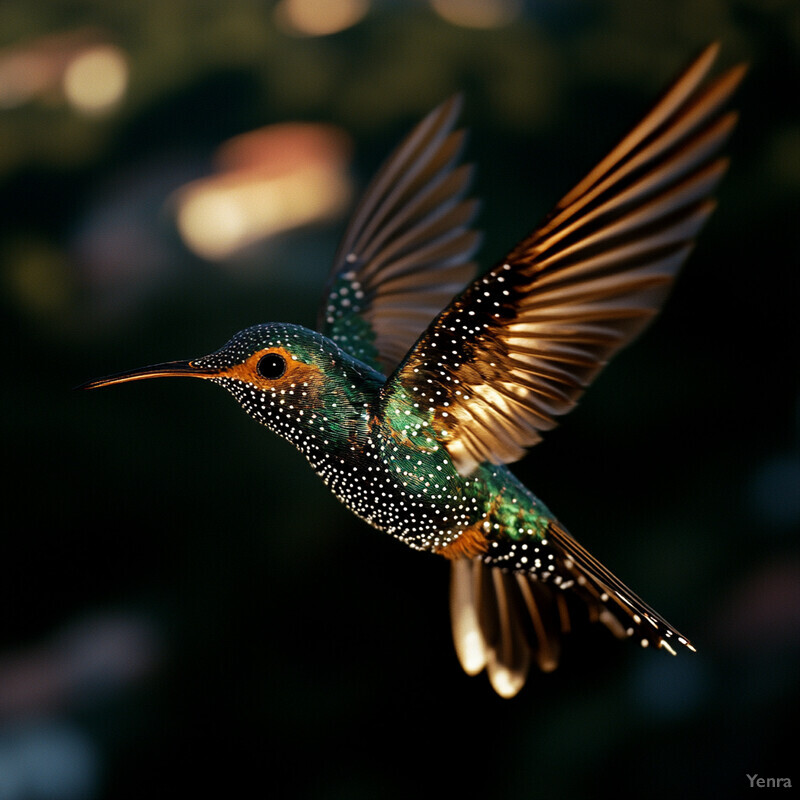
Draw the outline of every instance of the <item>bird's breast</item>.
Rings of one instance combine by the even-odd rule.
[[[311,465],[338,499],[350,510],[368,523],[418,550],[437,550],[454,542],[467,528],[483,518],[485,511],[482,495],[471,487],[471,481],[459,477],[447,460],[446,453],[427,453],[384,436],[374,425],[367,440],[362,445],[316,454]]]
[[[512,551],[505,546],[543,536],[551,515],[544,505],[504,467],[483,465],[467,478],[458,474],[445,448],[420,447],[411,439],[386,434],[385,427],[374,422],[365,428],[366,436],[334,449],[321,449],[307,455],[314,469],[334,494],[348,509],[374,527],[391,535],[414,549],[432,551],[450,558],[484,555],[502,563],[507,557],[513,560]]]

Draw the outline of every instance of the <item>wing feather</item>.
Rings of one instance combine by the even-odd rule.
[[[388,374],[449,300],[466,285],[476,272],[471,258],[479,243],[479,236],[470,228],[478,207],[477,201],[464,199],[472,174],[472,167],[458,164],[465,136],[463,131],[453,131],[461,103],[457,96],[442,104],[417,125],[387,160],[368,187],[346,231],[336,255],[318,319],[318,329],[338,343],[345,350]]]
[[[745,72],[738,66],[703,86],[718,49],[712,44],[689,66],[651,111],[555,208],[542,224],[489,273],[474,280],[429,326],[384,387],[384,401],[389,403],[395,391],[412,391],[431,411],[430,425],[464,476],[482,462],[503,463],[517,459],[556,423],[554,418],[568,412],[613,355],[633,340],[660,310],[681,267],[715,205],[711,195],[728,164],[718,153],[735,125],[736,115],[722,110]]]

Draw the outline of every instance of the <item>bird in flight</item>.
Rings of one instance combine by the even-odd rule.
[[[451,564],[450,607],[455,649],[463,669],[472,676],[485,669],[497,694],[512,698],[523,686],[532,663],[547,672],[557,667],[563,638],[579,619],[601,623],[615,635],[670,652],[694,646],[579,543],[539,499],[507,469],[567,413],[613,355],[632,341],[656,316],[714,205],[711,196],[728,164],[718,153],[734,127],[737,115],[724,109],[745,71],[740,65],[711,80],[708,75],[719,48],[713,43],[691,63],[638,125],[558,203],[540,225],[490,270],[476,277],[473,259],[480,237],[472,226],[478,203],[467,197],[472,167],[459,162],[465,133],[455,128],[461,100],[453,97],[425,117],[396,148],[369,185],[341,241],[321,304],[317,331],[286,323],[264,323],[242,330],[217,352],[192,360],[167,362],[90,381],[83,389],[170,375],[206,379],[227,389],[247,413],[298,448],[337,498],[361,519],[412,548],[444,556]]]

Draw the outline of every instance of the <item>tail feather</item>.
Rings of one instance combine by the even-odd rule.
[[[624,626],[625,634],[629,636],[637,635],[643,646],[652,645],[658,649],[664,649],[674,655],[673,639],[694,653],[695,649],[691,642],[630,589],[557,523],[552,523],[548,533],[548,539],[556,551],[563,553],[563,568],[573,576],[577,584],[590,593],[601,607],[599,618],[611,627],[602,617],[609,615]]]
[[[452,562],[450,601],[453,637],[459,661],[467,674],[474,675],[486,669],[493,688],[503,697],[514,697],[525,683],[532,662],[545,672],[553,671],[559,664],[562,640],[582,619],[603,624],[618,638],[637,638],[643,646],[651,646],[676,654],[673,644],[677,642],[691,650],[696,650],[689,641],[623,583],[558,524],[552,524],[547,537],[539,546],[553,553],[552,568],[542,572],[512,571],[486,563],[482,557],[459,559]]]

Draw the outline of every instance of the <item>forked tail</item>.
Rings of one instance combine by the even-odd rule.
[[[524,685],[532,660],[542,671],[549,672],[558,666],[563,635],[569,633],[578,614],[592,622],[601,622],[619,638],[637,638],[643,646],[652,646],[676,654],[674,642],[695,651],[689,641],[623,583],[558,524],[552,523],[540,547],[546,568],[537,572],[510,571],[486,563],[482,557],[452,561],[450,598],[453,638],[460,663],[467,674],[474,675],[486,668],[493,688],[503,697],[513,697]]]

